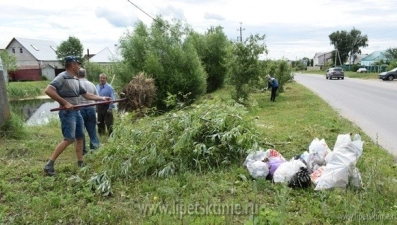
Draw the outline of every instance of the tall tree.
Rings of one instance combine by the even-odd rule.
[[[367,35],[362,35],[360,30],[354,28],[349,32],[345,30],[339,31],[334,32],[329,35],[330,43],[332,45],[334,45],[335,49],[332,59],[336,65],[340,65],[347,61],[348,58],[350,58],[350,63],[355,54],[361,54],[360,47],[368,47],[368,39]]]
[[[249,99],[250,84],[253,80],[258,79],[258,75],[260,72],[259,56],[264,53],[267,53],[267,49],[265,43],[265,35],[261,36],[257,34],[256,35],[252,35],[243,42],[235,43],[232,50],[232,54],[231,59],[228,63],[229,63],[231,77],[230,78],[230,82],[234,85],[235,89],[232,95],[233,99],[239,102],[243,102]]]
[[[199,55],[199,56],[208,75],[207,80],[207,92],[212,92],[223,86],[225,78],[226,77],[228,68],[226,64],[228,55],[227,50],[231,44],[224,33],[222,27],[218,26],[219,27],[211,27],[205,35],[200,34],[193,31],[189,36]]]
[[[78,38],[72,36],[68,36],[70,37],[65,41],[61,42],[61,44],[57,47],[56,51],[57,57],[59,61],[61,64],[62,66],[64,63],[64,59],[65,57],[70,55],[77,56],[82,60],[83,60],[83,53],[84,49],[83,46]]]
[[[143,72],[154,79],[157,92],[154,104],[160,110],[171,110],[175,105],[170,105],[165,100],[170,96],[176,96],[181,103],[181,101],[188,102],[202,95],[206,92],[206,81],[207,75],[201,62],[193,43],[186,38],[191,31],[189,27],[177,21],[173,24],[164,20],[158,16],[150,27],[146,27],[142,22],[138,22],[133,33],[126,36],[120,39],[120,50],[125,63],[131,68],[129,74],[122,77],[126,81],[131,81],[134,75]]]

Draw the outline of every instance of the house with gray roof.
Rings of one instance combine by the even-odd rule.
[[[315,53],[315,54],[313,58],[313,65],[316,66],[323,66],[327,64],[325,63],[332,61],[332,52],[334,51],[329,51],[331,52],[321,52]]]
[[[89,62],[92,62],[97,63],[103,65],[107,65],[112,63],[116,61],[117,59],[115,54],[107,47],[105,48],[93,56],[89,58]]]
[[[64,70],[64,67],[58,61],[56,53],[57,45],[55,42],[47,40],[40,40],[24,38],[20,38],[14,37],[6,47],[7,52],[16,57],[16,62],[19,68],[13,75],[17,77],[10,77],[14,80],[40,80],[40,76],[43,75],[50,79],[54,79],[55,75]],[[46,71],[42,71],[43,68]],[[26,74],[26,77],[23,75]]]
[[[375,64],[377,62],[381,60],[386,60],[385,54],[384,56],[385,51],[375,51],[373,52],[367,56],[361,59],[361,60],[360,64],[364,66],[371,66]]]

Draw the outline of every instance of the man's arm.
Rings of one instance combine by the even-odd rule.
[[[56,92],[55,88],[49,85],[48,85],[45,90],[45,93],[51,98],[56,101],[62,106],[63,106],[67,109],[69,109],[73,107],[73,105],[71,104],[63,98]]]
[[[109,97],[103,97],[89,93],[88,92],[82,95],[82,96],[87,99],[92,100],[100,101],[113,100]]]

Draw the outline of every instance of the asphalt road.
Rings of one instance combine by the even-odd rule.
[[[308,88],[322,98],[342,116],[359,126],[374,142],[378,141],[379,145],[387,150],[397,157],[397,80],[391,81],[384,81],[376,79],[367,80],[345,77],[345,80],[327,80],[324,75],[301,74],[297,73],[293,76],[297,82]]]

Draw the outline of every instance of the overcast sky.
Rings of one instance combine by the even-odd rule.
[[[349,31],[354,27],[369,37],[369,44],[367,48],[362,49],[363,54],[379,50],[385,50],[390,47],[397,47],[397,5],[395,0],[279,0],[271,1],[249,0],[144,0],[137,1],[131,0],[98,0],[94,1],[74,0],[63,1],[1,0],[0,5],[0,48],[5,48],[13,37],[50,40],[58,44],[72,36],[79,38],[84,47],[94,54],[108,46],[113,52],[120,39],[127,31],[133,31],[135,23],[140,20],[149,25],[153,22],[150,17],[134,6],[134,4],[151,16],[161,15],[166,19],[178,19],[188,24],[197,31],[202,33],[211,26],[222,26],[229,39],[236,40],[240,34],[239,30],[241,22],[243,40],[251,34],[265,34],[267,47],[269,52],[266,58],[277,59],[285,58],[293,60],[305,57],[312,58],[316,52],[324,52],[333,50],[328,36],[333,32],[344,30]]]

